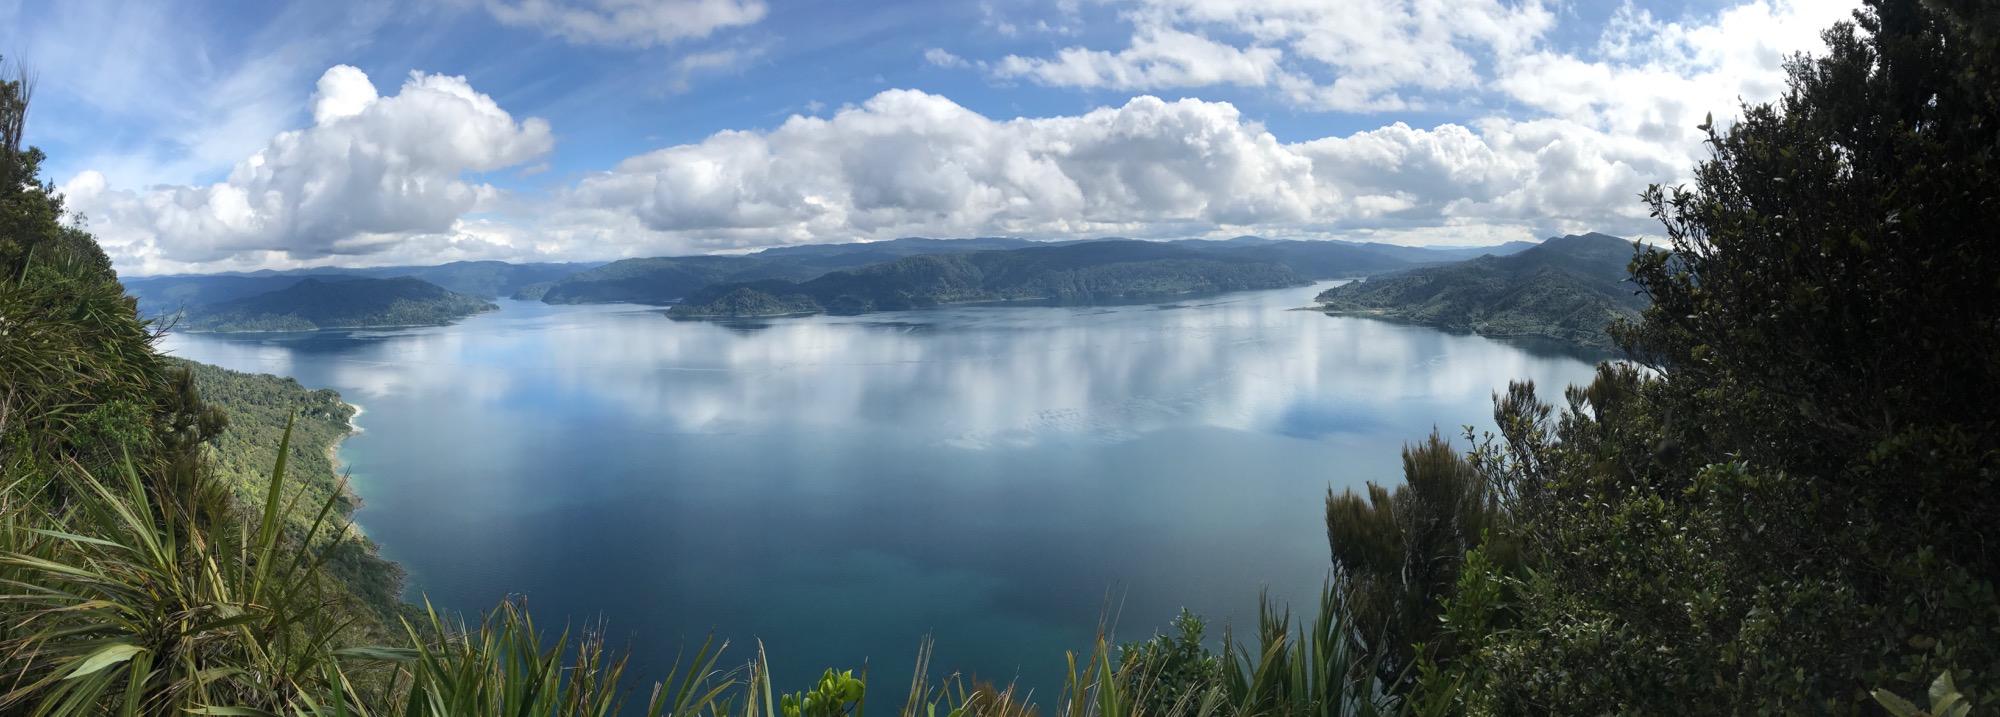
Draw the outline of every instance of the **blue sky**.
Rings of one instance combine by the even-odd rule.
[[[1768,101],[1781,89],[1783,57],[1818,48],[1817,32],[1853,9],[1841,2],[1600,3],[1521,0],[1056,0],[831,3],[782,0],[367,0],[287,3],[246,0],[0,0],[0,51],[39,77],[28,133],[51,157],[45,169],[125,273],[441,262],[460,259],[575,260],[745,250],[784,244],[922,236],[1273,236],[1473,245],[1592,229],[1636,236],[1654,231],[1635,197],[1647,183],[1683,181],[1702,151],[1694,127],[1708,111],[1726,119],[1739,99]]]

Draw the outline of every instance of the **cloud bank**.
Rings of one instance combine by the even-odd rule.
[[[934,94],[894,89],[826,118],[794,117],[769,132],[732,132],[631,158],[553,200],[582,223],[626,224],[616,235],[645,249],[715,250],[834,239],[990,235],[1049,237],[1087,235],[1180,236],[1261,231],[1290,235],[1548,222],[1633,229],[1641,215],[1631,198],[1646,180],[1672,177],[1674,163],[1566,121],[1495,125],[1480,131],[1452,124],[1421,131],[1399,123],[1379,130],[1292,144],[1283,143],[1228,103],[1143,97],[1076,116],[996,121]]]
[[[464,174],[510,167],[545,155],[554,147],[549,125],[540,119],[515,120],[486,95],[475,92],[463,78],[412,73],[395,96],[383,97],[362,71],[345,65],[331,68],[319,79],[312,101],[313,125],[276,135],[264,149],[237,164],[224,182],[203,186],[160,186],[141,192],[110,188],[102,174],[87,170],[62,186],[71,208],[87,216],[90,228],[120,266],[169,268],[276,254],[294,260],[377,253],[418,237],[450,234],[466,215],[497,198],[494,187],[465,180]]]

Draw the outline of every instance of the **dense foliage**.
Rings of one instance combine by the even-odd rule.
[[[670,312],[679,317],[740,316],[829,312],[847,314],[916,308],[963,302],[1039,299],[1086,301],[1096,299],[1157,297],[1188,293],[1277,288],[1304,285],[1308,281],[1284,267],[1159,243],[1130,241],[1100,241],[1059,246],[912,256],[891,262],[829,273],[802,283],[780,280],[710,286],[692,294]]]
[[[1325,520],[1342,603],[1357,628],[1356,647],[1376,668],[1376,678],[1389,691],[1402,695],[1415,681],[1419,651],[1431,659],[1449,659],[1457,654],[1450,634],[1439,624],[1445,607],[1454,597],[1465,554],[1482,546],[1509,567],[1518,563],[1506,529],[1506,515],[1484,478],[1471,464],[1436,433],[1424,442],[1403,450],[1404,483],[1392,489],[1370,482],[1365,497],[1350,490],[1335,496],[1329,489]]]
[[[1501,435],[1472,453],[1472,464],[1500,499],[1507,543],[1523,555],[1519,570],[1492,558],[1499,542],[1468,551],[1450,588],[1433,588],[1454,652],[1430,654],[1419,668],[1418,700],[1476,714],[1859,714],[1884,706],[1908,714],[1928,688],[1933,708],[1990,710],[2000,703],[2000,519],[2000,361],[2000,254],[1992,241],[2000,210],[2000,97],[1993,80],[2000,15],[1972,4],[1874,0],[1850,22],[1826,31],[1827,54],[1790,62],[1788,93],[1775,104],[1749,107],[1733,127],[1708,127],[1713,158],[1698,167],[1693,187],[1651,190],[1647,199],[1667,230],[1672,252],[1640,253],[1630,262],[1633,279],[1653,301],[1638,321],[1616,324],[1611,332],[1639,365],[1604,365],[1593,383],[1569,389],[1561,406],[1540,401],[1531,385],[1517,384],[1496,402]]]
[[[1626,267],[1633,254],[1631,242],[1600,234],[1552,238],[1536,247],[1507,256],[1488,256],[1457,264],[1417,269],[1331,288],[1316,298],[1328,312],[1391,317],[1431,326],[1492,336],[1535,336],[1606,349],[1615,345],[1604,328],[1615,320],[1636,318],[1647,302],[1630,282]]]
[[[182,322],[185,329],[196,331],[232,332],[307,331],[325,328],[351,328],[435,325],[498,308],[490,302],[456,293],[412,276],[383,279],[358,278],[334,281],[305,278],[285,288],[192,309]]]
[[[292,378],[243,373],[177,358],[171,362],[193,373],[195,387],[205,402],[230,417],[226,426],[211,442],[207,460],[214,479],[225,485],[239,505],[254,505],[268,486],[270,466],[290,424],[288,479],[284,487],[284,501],[299,505],[332,505],[332,522],[317,535],[306,536],[311,516],[298,511],[285,516],[288,539],[309,540],[313,548],[326,550],[326,569],[381,618],[392,621],[401,604],[401,567],[380,558],[373,543],[347,526],[359,503],[334,463],[336,445],[352,431],[350,420],[356,409],[342,401],[338,393],[329,389],[308,390]],[[338,536],[330,534],[336,527],[351,531]]]

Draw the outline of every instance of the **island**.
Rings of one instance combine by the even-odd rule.
[[[499,308],[491,302],[451,291],[415,277],[386,278],[302,279],[285,288],[187,309],[178,329],[199,332],[265,332],[308,331],[329,328],[374,328],[444,324],[474,314]]]
[[[1001,250],[915,255],[884,263],[827,273],[804,282],[782,279],[717,284],[695,291],[668,312],[676,318],[761,317],[824,313],[851,314],[919,308],[955,303],[1044,299],[1065,302],[1164,297],[1184,294],[1304,286],[1312,282],[1282,265],[1157,242],[1118,240]]]
[[[1617,319],[1636,320],[1648,300],[1629,281],[1627,267],[1637,251],[1632,241],[1597,233],[1552,238],[1535,247],[1507,256],[1486,256],[1454,264],[1414,269],[1353,282],[1324,291],[1316,299],[1321,310],[1331,314],[1383,317],[1493,337],[1540,337],[1607,351],[1615,347],[1605,328]]]

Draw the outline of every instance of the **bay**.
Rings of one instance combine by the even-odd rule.
[[[290,375],[367,408],[340,454],[366,504],[357,521],[410,574],[407,596],[474,615],[511,595],[525,595],[541,626],[605,624],[613,644],[630,639],[640,671],[655,675],[711,635],[730,642],[726,662],[747,661],[762,642],[781,690],[804,690],[823,668],[868,669],[878,688],[900,693],[922,637],[935,638],[934,675],[958,670],[1000,683],[1016,678],[1049,703],[1060,687],[1066,650],[1087,651],[1102,621],[1124,642],[1149,637],[1185,606],[1221,624],[1254,625],[1260,589],[1308,614],[1329,566],[1322,515],[1326,491],[1400,481],[1400,448],[1438,429],[1463,449],[1462,430],[1491,431],[1491,396],[1513,379],[1534,379],[1547,398],[1592,375],[1594,355],[1300,310],[1323,286],[1121,306],[964,306],[884,314],[720,323],[671,321],[653,306],[555,306],[515,301],[452,326],[291,334],[171,334],[162,347],[173,354],[238,370]]]

